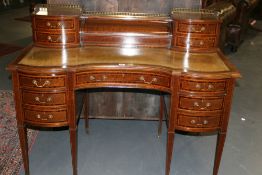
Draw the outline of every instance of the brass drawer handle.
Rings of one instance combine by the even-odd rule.
[[[49,119],[53,119],[53,115],[52,114],[48,114],[48,116],[46,117],[44,117],[39,114],[38,115],[37,113],[36,118],[41,120],[46,121]]]
[[[192,124],[196,124],[196,120],[193,119],[193,121],[192,119],[190,123]]]
[[[201,107],[199,106],[201,105],[197,102],[195,102],[193,103],[194,107],[199,107],[201,108],[199,109],[203,110],[208,108],[211,107],[211,103],[209,102],[207,102],[204,106],[203,102],[204,103],[202,100],[201,104],[202,102]]]
[[[140,76],[139,79],[140,80],[144,82],[145,84],[149,84],[156,83],[158,81],[156,77],[152,78],[152,80],[150,81],[146,81],[144,77],[145,76]]]
[[[196,89],[201,89],[201,85],[197,83],[195,86]]]
[[[102,75],[102,79],[101,80],[97,79],[96,78],[95,76],[91,75],[90,74],[89,79],[92,81],[104,81],[108,78],[107,77],[106,75]]]
[[[55,25],[52,25],[49,21],[46,23],[46,27],[47,26],[53,29],[54,28],[58,28],[63,26],[63,23],[59,22]]]
[[[46,86],[50,85],[50,81],[48,80],[47,80],[41,85],[38,84],[37,80],[33,80],[32,82],[36,87],[41,88],[42,88]]]
[[[208,123],[208,120],[204,120],[203,123],[205,125],[209,124]]]
[[[195,27],[191,27],[191,31],[194,32],[202,32],[206,30],[206,29],[203,25],[198,31]]]
[[[49,97],[45,100],[47,101],[41,101],[40,97],[35,97],[35,101],[42,104],[45,104],[52,101],[52,97]]]
[[[200,106],[198,102],[194,102],[194,106],[197,107],[199,107]]]
[[[208,90],[210,90],[214,89],[214,85],[210,84],[208,86]]]
[[[203,46],[204,45],[204,41],[201,40],[199,43],[199,45]]]
[[[61,40],[61,36],[60,36],[55,39],[54,39],[50,36],[48,36],[47,39],[48,41],[54,43],[61,42],[62,38]]]

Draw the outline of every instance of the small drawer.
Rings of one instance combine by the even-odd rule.
[[[33,121],[38,122],[44,122],[48,123],[59,122],[63,122],[67,120],[67,115],[66,110],[56,111],[40,111],[24,109],[25,120]]]
[[[216,128],[220,127],[220,123],[221,117],[219,116],[214,116],[210,117],[204,116],[206,117],[200,116],[201,117],[189,116],[179,114],[178,117],[178,126],[186,127],[199,128]]]
[[[194,91],[203,91],[208,92],[221,91],[225,91],[226,87],[226,81],[223,80],[219,81],[211,81],[213,80],[205,81],[198,81],[182,80],[181,83],[181,89],[185,90]]]
[[[223,98],[196,98],[180,97],[179,104],[179,108],[183,109],[192,110],[206,111],[221,110],[223,106]]]
[[[79,85],[87,83],[98,83],[96,82],[104,83],[108,82],[107,83],[113,82],[112,83],[116,82],[131,83],[145,84],[152,85],[157,85],[166,87],[170,87],[170,84],[171,78],[167,76],[163,76],[150,74],[127,73],[109,73],[103,72],[105,73],[88,73],[78,74],[76,78],[76,82],[78,86]]]
[[[64,34],[60,33],[56,33],[40,32],[35,32],[35,43],[46,44],[46,45],[53,44],[63,45],[70,44],[78,44],[79,42],[79,38],[76,32],[69,32]]]
[[[36,30],[55,29],[71,30],[75,30],[76,28],[75,22],[74,19],[60,19],[46,18],[42,18],[36,17],[35,20],[35,26]]]
[[[218,24],[216,23],[186,23],[178,22],[177,25],[177,32],[185,33],[189,33],[204,34],[216,35],[217,31]]]
[[[216,47],[216,37],[194,37],[188,38],[185,36],[176,36],[175,38],[174,47],[192,48],[201,49],[213,48]]]
[[[65,76],[54,77],[48,76],[49,77],[43,76],[42,77],[38,76],[36,77],[23,75],[19,77],[20,86],[24,87],[28,87],[39,88],[39,89],[44,88],[50,88],[61,87],[65,87]]]
[[[46,106],[51,105],[62,105],[66,104],[66,96],[65,92],[61,93],[46,93],[34,92],[24,91],[23,94],[23,103],[25,104],[38,105],[42,105]]]

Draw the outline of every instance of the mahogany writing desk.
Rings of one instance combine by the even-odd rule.
[[[166,156],[166,175],[169,175],[174,139],[175,130],[191,132],[218,132],[217,144],[213,174],[217,175],[226,134],[235,79],[240,76],[237,70],[233,67],[216,47],[220,21],[216,19],[208,19],[186,20],[184,15],[180,16],[174,12],[172,20],[164,20],[162,24],[167,25],[174,20],[174,24],[169,38],[172,44],[169,48],[165,47],[153,47],[158,40],[153,37],[151,47],[132,47],[125,45],[116,48],[118,41],[112,44],[115,40],[110,41],[112,45],[105,43],[101,34],[96,37],[97,43],[76,44],[79,40],[77,32],[83,28],[74,22],[78,21],[80,16],[33,16],[33,24],[35,45],[26,49],[19,58],[8,66],[12,73],[17,116],[18,129],[24,164],[26,174],[29,175],[29,167],[26,129],[28,125],[43,127],[54,127],[69,126],[72,160],[73,174],[77,175],[77,139],[76,90],[105,87],[151,89],[170,94],[170,108],[168,120],[168,132]],[[135,19],[134,23],[145,24]],[[84,38],[89,40],[90,38],[80,36],[80,41]],[[158,30],[159,20],[155,22]],[[98,19],[95,24],[100,23]],[[88,27],[93,28],[90,23]],[[86,21],[90,22],[88,17]],[[162,39],[166,37],[161,35]]]

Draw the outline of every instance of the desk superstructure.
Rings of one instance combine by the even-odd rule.
[[[76,91],[82,89],[99,88],[103,87],[151,89],[170,94],[170,110],[168,114],[168,131],[166,157],[166,175],[169,175],[175,131],[180,130],[190,132],[214,132],[218,133],[213,175],[217,175],[226,136],[235,79],[241,76],[217,48],[217,42],[219,34],[220,21],[210,12],[199,11],[191,13],[186,11],[174,11],[171,16],[133,14],[85,13],[77,7],[65,7],[43,6],[53,13],[32,14],[33,24],[34,45],[27,48],[8,68],[12,73],[16,107],[18,127],[20,142],[26,175],[29,175],[29,164],[26,131],[28,126],[53,127],[69,126],[72,159],[73,175],[77,175],[77,140]]]

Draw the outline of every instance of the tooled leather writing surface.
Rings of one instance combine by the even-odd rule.
[[[174,69],[193,71],[208,72],[229,71],[229,69],[221,59],[221,57],[216,53],[195,53],[181,52],[164,49],[150,48],[132,48],[102,47],[85,47],[79,48],[57,49],[50,49],[37,47],[33,47],[24,57],[19,63],[19,64],[31,66],[41,66],[46,67],[59,66],[63,67],[84,65],[85,64],[94,64],[109,65],[107,64],[115,65],[119,64],[134,65],[140,65],[159,66]]]

